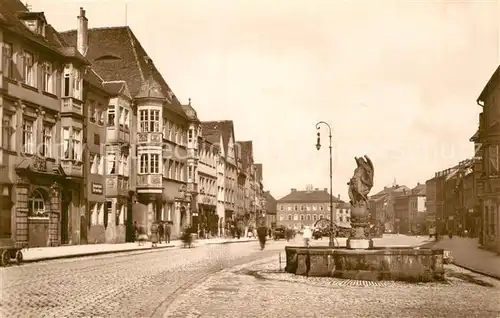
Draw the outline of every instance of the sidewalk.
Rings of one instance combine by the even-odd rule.
[[[173,240],[168,244],[158,244],[156,248],[152,248],[152,244],[150,242],[146,242],[141,246],[136,243],[102,244],[68,245],[69,246],[49,247],[31,248],[22,250],[24,261],[26,263],[44,261],[57,259],[81,257],[125,252],[142,251],[146,251],[155,249],[178,248],[184,244],[179,240]],[[244,243],[245,242],[253,241],[256,239],[250,238],[233,239],[217,238],[211,239],[201,239],[197,240],[193,243],[193,247],[214,244]]]
[[[443,238],[432,246],[435,248],[441,248],[445,250],[451,251],[451,255],[453,258],[453,263],[458,266],[498,279],[500,279],[500,257],[495,253],[480,249],[477,239],[465,238],[454,236],[451,240],[447,237],[441,237]]]

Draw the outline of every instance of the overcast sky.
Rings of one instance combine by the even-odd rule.
[[[308,183],[320,188],[328,187],[328,132],[322,129],[322,150],[316,151],[316,121],[328,121],[333,129],[333,192],[347,198],[347,183],[356,165],[353,157],[368,154],[375,164],[375,192],[394,181],[411,187],[432,177],[435,171],[445,169],[473,155],[473,145],[468,141],[477,128],[480,109],[476,104],[477,97],[500,62],[500,1],[401,1],[279,0],[171,0],[102,0],[84,1],[62,0],[31,0],[32,11],[44,11],[50,24],[60,31],[76,28],[79,7],[86,9],[90,27],[129,25],[178,97],[184,102],[191,98],[201,120],[233,119],[237,140],[254,140],[254,160],[263,163],[265,186],[277,199],[287,194],[290,188],[304,188]]]

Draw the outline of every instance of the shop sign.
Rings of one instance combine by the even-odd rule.
[[[94,194],[103,194],[103,185],[99,183],[91,183],[91,192]]]

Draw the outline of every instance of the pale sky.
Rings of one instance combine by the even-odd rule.
[[[480,109],[476,104],[477,97],[500,62],[500,0],[471,1],[281,0],[127,0],[31,0],[32,11],[44,11],[49,22],[59,31],[75,29],[80,5],[86,10],[90,28],[125,25],[125,4],[128,3],[128,23],[179,99],[185,103],[191,98],[201,120],[234,120],[236,140],[253,140],[255,161],[263,163],[265,187],[278,199],[294,188],[303,189],[307,183],[322,189],[329,186],[328,144],[327,131],[322,129],[322,150],[316,151],[316,121],[329,121],[333,130],[333,193],[347,199],[347,183],[356,165],[353,157],[368,154],[375,165],[375,183],[372,194],[394,181],[411,187],[432,177],[435,171],[445,169],[473,155],[473,145],[468,141],[477,128]]]

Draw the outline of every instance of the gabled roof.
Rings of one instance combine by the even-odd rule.
[[[127,25],[120,27],[92,28],[88,30],[88,51],[86,56],[91,62],[97,73],[106,81],[125,80],[132,96],[136,96],[139,92],[144,81],[147,81],[149,74],[158,83],[161,88],[161,92],[166,98],[167,102],[165,107],[170,110],[182,116],[183,118],[187,118],[178,99],[175,96],[169,86],[154,65],[144,49],[131,30]],[[76,45],[76,30],[65,31],[60,33],[66,42],[72,45]]]
[[[45,28],[45,36],[36,34],[28,29],[21,19],[25,16],[35,15],[44,20],[45,20],[43,13],[30,12],[22,2],[18,0],[0,0],[0,19],[4,29],[11,32],[17,36],[21,37],[30,41],[36,45],[39,45],[40,47],[59,55],[77,59],[81,63],[88,63],[88,61],[80,55],[76,54],[74,50],[68,48],[69,45],[64,41],[62,41],[58,33],[51,25],[47,24]]]
[[[196,110],[192,107],[191,103],[191,99],[189,99],[189,103],[186,105],[182,105],[182,107],[183,109],[190,121],[199,123],[200,122],[197,116],[197,114]]]
[[[202,128],[202,135],[213,144],[220,144],[220,138],[222,138],[222,144],[223,142],[222,148],[224,152],[224,155],[227,155],[228,146],[229,140],[232,134],[234,141],[234,125],[232,120],[223,120],[219,121],[213,121],[201,122]]]
[[[268,213],[276,213],[277,206],[276,208],[277,201],[276,200],[270,192],[271,191],[267,191],[263,194],[266,204],[266,208]]]
[[[414,195],[422,196],[426,194],[426,185],[424,184],[417,184],[412,190],[411,188],[411,193]]]
[[[325,190],[300,191],[295,190],[286,196],[278,200],[279,203],[328,203],[330,200],[330,194]],[[338,197],[333,197],[333,202],[339,202]]]
[[[376,201],[391,194],[395,192],[402,192],[406,191],[409,192],[410,190],[410,188],[406,186],[402,185],[397,185],[389,187],[384,187],[384,189],[375,194],[370,197],[370,199],[376,200]]]

